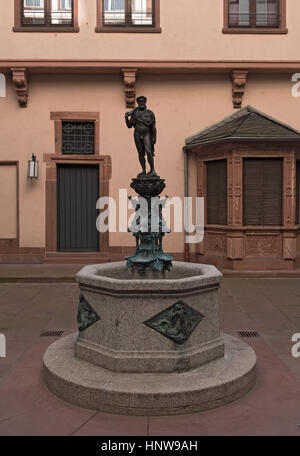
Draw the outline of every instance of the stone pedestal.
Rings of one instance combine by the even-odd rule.
[[[214,266],[175,262],[170,272],[147,271],[142,274],[138,271],[125,270],[125,262],[86,266],[77,275],[81,295],[78,315],[79,335],[70,335],[52,344],[46,352],[44,359],[44,379],[49,389],[63,399],[84,407],[116,413],[147,415],[164,415],[197,411],[225,404],[245,394],[254,383],[256,357],[252,349],[238,339],[219,334],[218,293],[222,275]]]

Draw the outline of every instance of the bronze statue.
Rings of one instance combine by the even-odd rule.
[[[134,139],[139,156],[139,160],[143,171],[137,176],[141,177],[146,174],[146,168],[145,153],[147,154],[147,159],[150,166],[150,170],[147,175],[157,176],[154,167],[154,146],[156,142],[156,133],[157,135],[155,116],[153,112],[146,107],[147,98],[143,96],[139,96],[136,100],[139,106],[129,112],[125,112],[125,119],[127,127],[130,128],[134,127]]]
[[[147,109],[146,104],[147,100],[145,96],[139,96],[136,100],[139,106],[124,115],[128,129],[134,127],[134,138],[140,161],[142,172],[135,178],[133,178],[130,185],[139,196],[135,202],[130,198],[136,211],[135,216],[131,225],[128,229],[134,235],[136,242],[136,249],[135,254],[126,257],[127,263],[127,269],[133,269],[142,273],[149,269],[155,271],[169,271],[172,265],[173,257],[163,252],[162,241],[166,233],[171,231],[167,227],[162,215],[162,208],[166,205],[167,198],[161,199],[159,196],[165,187],[165,181],[158,176],[154,169],[154,146],[156,142],[156,123],[154,113]],[[145,154],[147,154],[148,162],[150,166],[150,171],[146,174],[146,165]],[[176,314],[174,318],[179,318]]]

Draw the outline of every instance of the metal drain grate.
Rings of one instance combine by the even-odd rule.
[[[59,330],[45,330],[41,332],[40,337],[57,337],[61,336],[64,332],[65,331]]]
[[[259,333],[256,331],[238,331],[237,333],[240,337],[245,338],[255,338],[260,337]]]

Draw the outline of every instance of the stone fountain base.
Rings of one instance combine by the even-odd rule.
[[[239,398],[247,393],[252,387],[255,381],[255,371],[256,357],[254,352],[247,344],[236,338],[223,334],[222,338],[225,344],[225,356],[186,372],[178,373],[116,373],[82,360],[74,356],[74,346],[78,334],[72,334],[53,343],[47,350],[44,357],[44,381],[49,390],[62,399],[76,405],[87,408],[115,414],[152,416],[157,415],[170,415],[194,413],[224,405]]]
[[[78,312],[79,334],[72,334],[57,341],[48,348],[44,356],[44,380],[49,390],[61,398],[82,407],[114,413],[137,415],[169,415],[196,412],[226,404],[246,394],[254,384],[256,357],[253,349],[239,339],[220,333],[218,295],[222,274],[213,266],[189,263],[174,262],[171,272],[148,271],[144,272],[125,270],[125,262],[86,266],[76,276],[81,291]]]

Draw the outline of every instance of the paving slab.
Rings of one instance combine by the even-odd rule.
[[[283,435],[300,436],[300,358],[293,358],[291,354],[292,343],[291,338],[294,333],[300,333],[300,280],[293,278],[276,279],[252,278],[229,278],[224,277],[220,294],[221,326],[224,331],[236,337],[239,330],[257,330],[261,337],[242,339],[253,347],[257,356],[257,380],[253,390],[241,399],[224,407],[192,415],[169,417],[130,417],[105,414],[76,407],[58,399],[45,388],[40,375],[42,358],[45,348],[57,339],[50,337],[39,337],[43,329],[60,329],[64,331],[63,336],[76,330],[76,317],[78,298],[77,286],[71,282],[55,283],[0,283],[0,327],[7,328],[0,331],[6,336],[8,357],[0,359],[0,435],[96,435],[100,436],[115,435],[196,435]],[[56,280],[57,268],[47,264],[47,273],[36,264],[35,273],[38,277],[44,275],[45,280]],[[67,265],[60,268],[61,278],[70,277],[77,267]],[[23,273],[32,278],[32,268],[25,267]],[[14,278],[13,266],[8,266]]]

